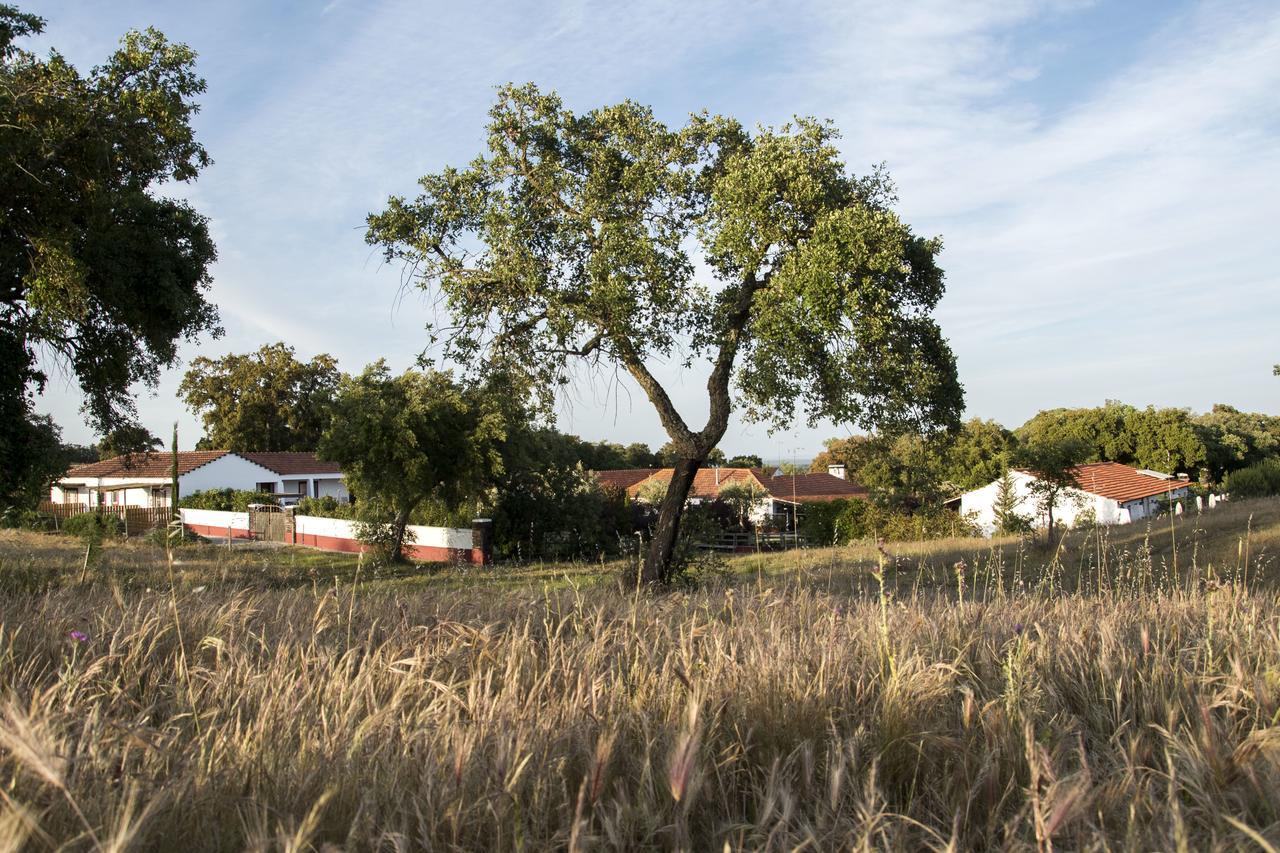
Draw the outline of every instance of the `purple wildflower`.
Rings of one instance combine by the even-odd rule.
[[[1014,625],[1014,631],[1016,635],[1022,635],[1024,627],[1022,623],[1019,622]]]
[[[86,643],[90,640],[88,635],[78,630],[69,631],[69,637],[74,640],[81,643]]]

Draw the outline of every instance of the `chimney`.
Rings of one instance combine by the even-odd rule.
[[[846,466],[843,464],[830,464],[828,467],[828,474],[841,479],[846,479]]]

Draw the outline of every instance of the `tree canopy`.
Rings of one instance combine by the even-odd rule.
[[[925,428],[956,425],[963,398],[952,354],[931,314],[943,292],[938,240],[919,237],[892,211],[893,193],[885,175],[851,176],[837,155],[834,127],[810,118],[753,132],[734,119],[700,113],[675,130],[661,123],[650,109],[629,101],[575,115],[555,96],[528,85],[505,87],[489,115],[488,150],[464,169],[449,168],[421,179],[418,198],[395,197],[369,219],[368,242],[383,247],[387,260],[407,263],[419,285],[439,296],[450,322],[431,331],[444,357],[478,370],[495,357],[530,366],[543,387],[568,382],[576,358],[624,369],[647,396],[680,456],[643,570],[648,581],[669,580],[676,534],[693,475],[724,435],[733,408],[774,425],[788,424],[801,410],[812,421]],[[707,366],[708,419],[700,429],[686,422],[652,368],[664,358]],[[699,280],[697,260],[704,262],[710,279]]]
[[[155,451],[163,448],[162,440],[140,425],[125,425],[112,430],[100,439],[96,446],[96,451],[98,459],[107,459],[122,455]]]
[[[373,502],[386,508],[394,519],[392,554],[398,557],[410,514],[429,497],[452,509],[480,496],[503,471],[502,449],[507,433],[511,401],[517,396],[495,382],[481,387],[460,384],[448,372],[411,370],[394,376],[384,361],[377,361],[358,376],[343,378],[334,405],[334,415],[318,447],[320,457],[340,464],[349,487],[361,503]]]
[[[94,424],[107,428],[134,411],[128,387],[136,381],[155,382],[160,368],[175,362],[177,341],[216,329],[216,310],[204,299],[214,250],[205,219],[184,202],[154,194],[163,181],[191,181],[210,160],[189,126],[205,84],[194,72],[195,53],[154,30],[127,33],[108,61],[83,77],[55,51],[45,60],[15,47],[12,39],[40,32],[44,21],[0,7],[0,77],[0,198],[5,199],[0,229],[0,303],[5,334],[20,342],[30,382],[36,379],[35,347],[45,347],[65,360],[86,394],[86,408]]]
[[[205,218],[184,202],[156,194],[165,181],[191,181],[210,161],[190,126],[205,84],[194,71],[195,53],[152,29],[128,33],[105,63],[83,75],[54,50],[46,59],[20,48],[17,40],[42,32],[44,20],[0,4],[0,472],[0,500],[26,477],[27,448],[42,428],[34,418],[31,401],[46,379],[37,355],[41,353],[60,363],[82,388],[89,423],[104,432],[133,419],[135,409],[129,386],[139,382],[155,386],[160,369],[175,363],[178,341],[218,331],[216,310],[205,298],[215,252]]]
[[[256,353],[228,355],[216,360],[201,356],[192,361],[178,390],[192,412],[200,415],[206,432],[197,448],[245,451],[314,451],[329,423],[341,375],[334,357],[322,353],[307,362],[298,361],[293,348],[281,342],[261,347]]]

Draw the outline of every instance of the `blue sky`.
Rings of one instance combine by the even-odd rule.
[[[852,171],[884,161],[899,186],[901,212],[919,233],[942,234],[949,291],[937,315],[958,356],[970,416],[995,418],[1012,428],[1045,407],[1101,404],[1106,399],[1207,410],[1216,401],[1258,411],[1280,411],[1280,380],[1270,374],[1280,355],[1280,273],[1276,273],[1280,192],[1280,3],[879,0],[778,3],[692,2],[368,3],[335,0],[310,3],[25,3],[49,22],[37,48],[56,47],[83,69],[104,58],[126,29],[152,25],[196,49],[208,87],[196,128],[216,163],[193,185],[176,188],[210,218],[220,254],[211,288],[228,334],[184,350],[184,357],[239,352],[284,339],[305,357],[330,351],[349,372],[378,357],[408,368],[424,345],[425,303],[363,243],[363,219],[393,193],[412,194],[418,176],[476,156],[495,85],[528,81],[559,91],[571,108],[582,110],[628,98],[649,104],[670,124],[703,107],[752,123],[777,124],[798,113],[834,120]],[[583,383],[561,405],[560,427],[593,439],[665,441],[649,403],[634,388]],[[801,424],[784,436],[735,420],[722,445],[727,451],[806,457],[846,426]],[[181,366],[138,405],[145,424],[163,436],[178,418],[186,447],[199,436],[197,422],[174,397]],[[75,388],[56,375],[42,402],[74,441],[90,442]],[[690,422],[705,414],[704,373],[663,372]]]

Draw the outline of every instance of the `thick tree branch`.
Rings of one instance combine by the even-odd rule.
[[[678,412],[667,392],[639,358],[629,340],[616,338],[612,341],[617,348],[619,358],[630,374],[645,392],[657,410],[661,423],[676,444],[695,444],[695,436]]]
[[[725,333],[707,382],[710,405],[710,411],[707,423],[697,437],[700,449],[707,453],[716,446],[726,431],[732,408],[729,393],[729,384],[744,330],[749,317],[755,294],[768,285],[772,273],[758,277],[753,273],[744,281],[726,321]]]

